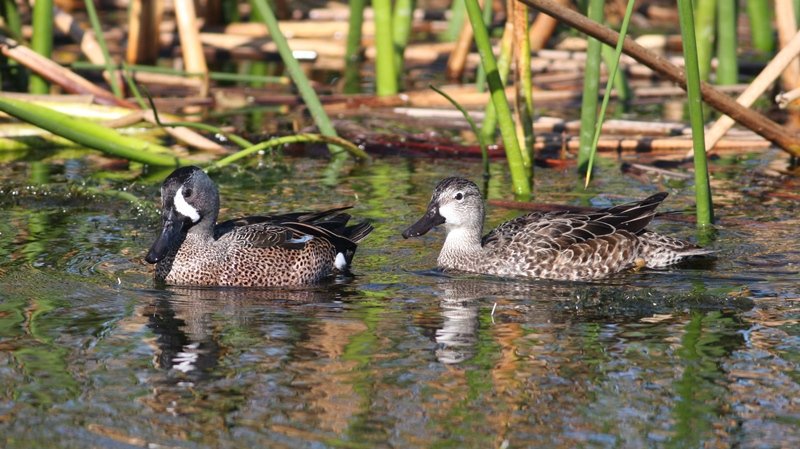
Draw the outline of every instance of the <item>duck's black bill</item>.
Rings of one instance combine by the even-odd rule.
[[[439,214],[437,206],[431,206],[422,218],[405,230],[402,234],[403,238],[417,237],[425,234],[434,227],[444,223],[445,219]]]
[[[144,260],[149,263],[156,263],[162,260],[168,252],[171,246],[172,242],[177,241],[181,236],[183,225],[180,221],[176,222],[172,220],[166,220],[163,225],[162,231],[158,239],[154,242]]]

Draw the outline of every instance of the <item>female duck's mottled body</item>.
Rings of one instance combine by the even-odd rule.
[[[206,286],[281,286],[311,284],[335,273],[347,271],[359,241],[372,231],[372,225],[365,223],[347,226],[350,216],[342,212],[346,207],[319,212],[293,213],[282,215],[245,217],[216,224],[219,208],[219,193],[213,181],[198,167],[184,167],[176,170],[166,179],[162,187],[162,232],[146,257],[147,262],[156,264],[155,281],[175,285]]]
[[[448,234],[438,258],[438,265],[442,268],[500,276],[568,280],[587,280],[601,278],[635,267],[662,268],[691,256],[707,254],[711,252],[685,241],[651,232],[645,229],[654,216],[656,207],[666,198],[667,193],[659,193],[642,201],[586,213],[561,212],[531,213],[502,224],[483,237],[484,207],[478,186],[466,179],[454,177],[445,179],[437,185],[425,215],[402,234],[406,238],[422,235],[435,226],[443,224]]]

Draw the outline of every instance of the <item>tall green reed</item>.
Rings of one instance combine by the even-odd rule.
[[[394,67],[395,71],[398,75],[398,84],[402,86],[402,76],[404,64],[404,54],[412,29],[414,8],[416,4],[416,0],[396,0],[395,3],[392,26],[394,54]]]
[[[746,11],[749,17],[752,47],[768,55],[774,51],[775,47],[775,39],[771,16],[772,6],[770,0],[749,0],[745,2],[746,4]]]
[[[523,198],[529,197],[531,192],[530,181],[523,160],[522,152],[517,139],[514,124],[504,88],[493,52],[487,29],[483,23],[481,8],[477,0],[465,0],[469,19],[474,31],[474,37],[481,60],[487,74],[487,80],[490,89],[492,102],[496,111],[512,181],[512,187],[516,196]]]
[[[346,44],[343,93],[352,94],[361,93],[360,80],[360,71],[362,63],[362,31],[364,19],[364,12],[367,2],[366,0],[349,0],[349,13],[348,32]]]
[[[36,52],[48,58],[52,57],[51,56],[53,45],[53,0],[37,0],[33,9],[33,34],[31,44],[32,49]],[[29,81],[29,92],[36,94],[45,94],[49,93],[49,83],[43,78],[35,74],[31,74]]]
[[[700,78],[694,22],[691,0],[678,0],[678,8],[683,45],[683,50],[686,69],[688,104],[689,115],[691,124],[694,155],[695,187],[697,226],[703,228],[709,227],[713,221],[713,210],[704,139],[704,124],[702,102],[702,97],[700,89]]]
[[[710,75],[714,44],[714,38],[716,34],[716,22],[717,0],[694,0],[695,22],[694,30],[696,37],[699,74],[701,81],[708,81]]]
[[[477,69],[475,85],[478,92],[484,92],[486,89],[486,73],[482,65],[479,65]],[[484,1],[483,8],[483,21],[488,30],[491,24],[493,14],[492,1]],[[464,4],[460,0],[453,3]]]
[[[589,169],[593,138],[597,122],[597,110],[599,87],[602,42],[590,36],[587,41],[587,54],[585,66],[581,113],[581,123],[579,137],[579,147],[577,164],[579,172],[583,173]],[[604,16],[603,6],[605,2],[601,0],[589,0],[588,4],[587,17],[601,24]]]
[[[376,92],[378,96],[395,95],[398,91],[398,73],[395,66],[395,55],[392,26],[392,6],[390,0],[373,0],[372,3],[374,12],[375,32],[376,59],[375,63],[376,83]]]
[[[618,70],[618,65],[633,10],[634,0],[628,0],[625,15],[622,22],[617,43],[615,48],[615,52],[608,69],[609,73],[605,90],[597,122],[593,131],[593,136],[591,144],[591,152],[586,170],[585,183],[585,187],[587,187],[591,178],[593,163],[595,157],[605,115],[611,93],[611,89],[614,84]]]
[[[736,84],[738,81],[738,72],[737,49],[738,44],[737,21],[737,6],[736,2],[731,1],[717,0],[717,15],[718,19],[717,34],[717,52],[718,64],[716,72],[716,82],[720,85],[725,85]]]

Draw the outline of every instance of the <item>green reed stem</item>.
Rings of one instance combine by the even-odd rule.
[[[632,96],[632,90],[628,82],[627,77],[624,71],[620,71],[618,70],[614,79],[614,89],[617,94],[617,99],[624,104],[630,100]],[[614,49],[607,45],[601,45],[601,56],[606,67],[611,67],[615,57],[615,49]]]
[[[717,36],[717,52],[718,62],[716,83],[720,85],[725,85],[736,84],[738,80],[737,41],[737,3],[732,1],[717,0],[717,15],[718,19]]]
[[[394,49],[392,25],[392,15],[391,0],[373,0],[372,3],[374,12],[376,59],[375,63],[376,69],[376,92],[378,96],[395,95],[398,91],[398,73],[395,68]]]
[[[482,12],[477,0],[465,0],[469,19],[474,31],[474,37],[481,60],[486,72],[492,100],[497,114],[512,181],[512,185],[515,195],[519,197],[529,197],[531,190],[530,184],[523,161],[522,154],[517,138],[510,108],[504,90],[504,84],[500,76],[487,30],[483,23]]]
[[[5,31],[17,42],[24,43],[22,33],[22,21],[15,0],[0,0],[0,16],[4,19],[6,26]],[[25,90],[27,85],[27,74],[22,67],[17,62],[0,55],[0,66],[3,67],[0,71],[1,76],[10,75],[4,80],[0,76],[0,85],[4,85],[3,81],[10,80],[9,86],[12,90],[19,91]]]
[[[697,222],[698,227],[709,227],[713,220],[713,210],[705,148],[703,114],[696,41],[694,31],[693,14],[691,0],[678,0],[678,8],[683,45],[683,50],[686,69],[688,104],[689,115],[691,124],[694,154],[695,186]]]
[[[522,152],[523,160],[526,167],[531,175],[533,174],[534,149],[535,137],[533,127],[534,112],[533,105],[533,96],[530,41],[529,36],[528,6],[519,2],[519,10],[515,13],[523,16],[517,18],[517,25],[521,25],[522,30],[521,34],[522,38],[518,45],[522,46],[517,49],[519,56],[517,60],[518,67],[517,68],[521,92],[521,101],[517,102],[520,123],[517,124],[522,128],[524,139],[524,148]]]
[[[317,95],[294,57],[285,37],[278,26],[278,22],[272,10],[265,0],[250,0],[253,8],[260,15],[268,29],[270,36],[277,47],[287,71],[294,82],[302,98],[321,133],[326,136],[337,137],[336,132]],[[342,149],[329,145],[329,150],[334,157],[340,157],[345,154]]]
[[[593,164],[596,154],[598,144],[607,107],[618,69],[619,60],[622,53],[623,44],[625,39],[632,14],[634,4],[634,0],[628,0],[626,11],[620,30],[614,56],[609,67],[609,71],[608,78],[598,118],[594,131],[591,146],[591,152],[586,172],[585,189],[590,182]]]
[[[131,137],[122,135],[114,130],[86,120],[61,113],[34,103],[4,97],[0,99],[0,110],[19,119],[89,148],[96,149],[113,156],[156,166],[171,166],[189,164],[195,161],[175,157],[169,148]]]
[[[746,11],[749,17],[752,47],[768,55],[774,51],[775,45],[774,31],[771,18],[772,2],[768,0],[749,0],[746,2]]]
[[[493,1],[484,0],[483,11],[483,22],[485,26],[489,29],[492,20],[493,8]],[[479,65],[477,69],[476,78],[476,88],[478,92],[484,92],[486,89],[486,73],[482,65]],[[455,4],[462,4],[464,3],[456,0]]]
[[[231,164],[236,161],[258,152],[293,143],[326,143],[341,147],[355,156],[364,159],[368,159],[368,155],[360,148],[345,139],[335,136],[328,136],[317,134],[296,134],[298,135],[287,136],[271,139],[246,148],[223,158],[211,164],[208,169],[217,169]],[[335,161],[339,161],[338,157]]]
[[[502,83],[505,87],[511,66],[512,48],[513,39],[511,38],[512,28],[506,25],[500,45],[500,55],[497,64],[499,76]],[[498,118],[496,110],[493,102],[489,102],[484,109],[484,118],[481,129],[481,138],[485,143],[489,144],[494,141]]]
[[[363,62],[361,40],[362,42],[362,32],[364,17],[364,11],[367,1],[365,0],[349,0],[349,7],[350,12],[349,16],[348,33],[346,44],[344,79],[344,83],[343,92],[349,94],[361,93],[360,76],[360,69]]]
[[[584,80],[581,111],[581,123],[579,137],[579,148],[577,165],[579,172],[583,173],[590,169],[590,162],[593,138],[597,122],[597,105],[598,101],[601,57],[601,42],[590,36],[587,41],[587,55],[584,74]],[[605,2],[601,0],[588,0],[587,18],[602,24],[604,15],[603,7]]]
[[[33,34],[31,42],[31,46],[34,51],[48,58],[51,58],[53,43],[53,0],[37,0],[33,8]],[[31,74],[29,80],[29,92],[35,94],[45,94],[49,93],[49,83],[43,78],[35,74]]]
[[[472,118],[468,111],[464,108],[454,99],[448,94],[433,85],[429,85],[430,88],[445,98],[456,108],[461,112],[467,122],[475,135],[478,141],[481,151],[483,167],[483,175],[484,179],[488,179],[490,176],[490,164],[488,154],[488,148],[486,143],[481,140],[478,126]]]
[[[404,52],[410,36],[413,22],[413,12],[415,8],[416,0],[396,0],[394,10],[392,27],[394,52],[394,69],[400,78],[403,72],[404,62]]]
[[[448,21],[447,29],[442,37],[445,42],[453,42],[457,40],[461,33],[466,16],[465,3],[457,0],[452,2],[451,2],[449,23]]]
[[[147,104],[138,87],[135,82],[131,73],[127,68],[127,63],[123,62],[122,65],[122,76],[130,93],[132,94],[137,104],[141,109],[147,109]],[[148,100],[150,100],[150,104],[153,104],[152,99],[148,97]],[[152,109],[155,111],[155,108]]]
[[[123,98],[123,92],[116,75],[115,66],[107,46],[103,33],[102,27],[95,8],[94,0],[86,0],[84,3],[89,17],[92,28],[104,59],[106,73],[108,74],[111,89],[115,97],[119,98]]]
[[[18,7],[16,4],[15,0],[2,0],[0,3],[0,11],[5,20],[7,30],[12,38],[16,41],[20,43],[24,42],[22,34],[22,20],[19,13]]]
[[[716,35],[716,22],[717,0],[694,0],[695,9],[695,32],[698,45],[697,50],[699,67],[699,71],[701,81],[709,81],[713,51],[714,36]]]

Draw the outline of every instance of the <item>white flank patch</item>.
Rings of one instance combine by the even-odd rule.
[[[200,216],[197,210],[186,201],[182,193],[183,187],[181,186],[176,193],[174,199],[174,204],[175,208],[180,214],[185,216],[191,219],[193,223],[197,223],[200,219]]]
[[[294,239],[290,239],[286,241],[289,243],[305,243],[313,239],[314,237],[310,235],[303,235],[303,236]]]
[[[336,257],[334,262],[334,266],[339,270],[343,270],[347,267],[347,263],[345,257],[343,253],[339,252]]]

